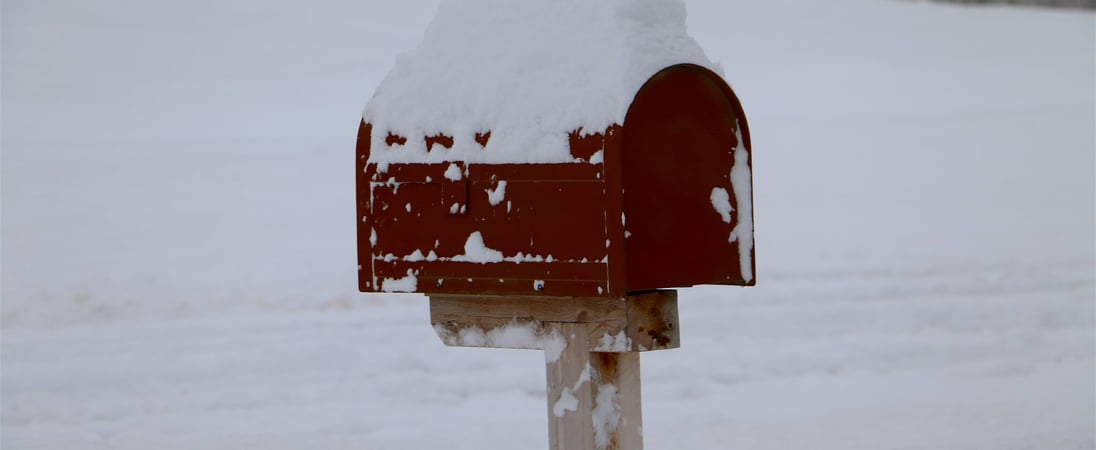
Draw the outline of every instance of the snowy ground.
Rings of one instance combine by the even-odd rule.
[[[430,330],[425,299],[415,296],[365,296],[354,292],[352,149],[360,109],[399,52],[415,45],[437,1],[205,1],[177,2],[4,0],[2,15],[2,410],[0,444],[4,449],[141,448],[523,449],[547,446],[543,358],[535,352],[444,348]],[[874,0],[725,2],[689,1],[691,31],[724,70],[746,107],[754,139],[759,287],[752,289],[702,287],[681,291],[682,349],[643,358],[645,434],[650,449],[1096,449],[1096,304],[1096,128],[1096,23],[1091,12],[966,7]]]

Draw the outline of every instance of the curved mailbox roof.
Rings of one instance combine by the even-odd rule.
[[[569,149],[567,134],[575,130],[602,132],[614,124],[622,124],[636,93],[653,74],[673,64],[692,63],[720,72],[686,31],[686,9],[682,0],[443,0],[419,47],[401,56],[365,108],[363,119],[373,125],[371,163],[433,163],[453,161],[476,163],[564,163],[576,161]],[[452,146],[445,152],[429,151],[422,136],[452,136]],[[388,146],[389,135],[411,137],[402,145]],[[484,147],[475,137],[488,131],[492,134]]]

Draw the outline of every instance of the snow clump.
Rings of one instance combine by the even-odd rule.
[[[588,133],[600,132],[614,124],[622,124],[637,91],[657,72],[674,64],[693,63],[721,73],[687,32],[684,0],[442,0],[418,47],[400,56],[362,113],[365,121],[373,125],[369,163],[439,163],[449,161],[492,163],[573,163],[567,134],[581,128]],[[428,150],[424,137],[442,134],[453,137],[452,148]],[[389,134],[406,137],[405,145],[389,147],[386,141]],[[487,146],[476,143],[476,134],[491,132]]]
[[[481,232],[477,231],[470,234],[464,246],[465,254],[454,256],[451,261],[482,263],[481,264],[502,262],[504,259],[502,252],[487,247],[484,242]]]
[[[723,188],[717,187],[712,189],[710,200],[713,207],[725,223],[731,223],[731,212],[733,211],[728,192]]]

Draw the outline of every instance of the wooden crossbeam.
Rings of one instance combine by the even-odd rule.
[[[491,296],[430,295],[431,322],[445,344],[451,346],[544,349],[543,342],[495,339],[490,338],[523,328],[537,336],[551,336],[551,330],[545,324],[556,323],[583,323],[588,337],[587,342],[590,351],[617,352],[640,352],[678,348],[680,335],[677,325],[678,319],[676,290],[660,290],[631,295],[625,298],[596,298]]]

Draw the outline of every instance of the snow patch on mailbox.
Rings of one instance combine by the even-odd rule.
[[[417,278],[413,270],[408,269],[406,277],[396,279],[392,278],[386,278],[382,281],[381,288],[382,292],[415,292],[417,289]]]
[[[730,223],[732,218],[731,214],[733,210],[728,192],[723,188],[717,187],[712,190],[710,197],[710,201],[714,209],[720,216],[723,222]]]
[[[490,205],[495,206],[499,204],[505,199],[505,195],[506,191],[507,181],[498,181],[497,185],[495,189],[487,189],[485,190],[487,194]]]
[[[575,161],[569,150],[568,133],[581,128],[592,134],[622,122],[637,91],[653,74],[670,65],[692,63],[720,72],[686,31],[686,7],[682,0],[443,0],[419,47],[399,57],[365,109],[363,119],[374,126],[369,163],[438,163],[449,161],[488,163],[566,163]],[[453,147],[428,149],[424,136],[452,136]],[[389,135],[407,138],[398,145],[388,146]],[[490,131],[490,139],[483,145],[476,137]]]
[[[736,138],[738,143],[734,151],[734,165],[731,170],[730,176],[738,210],[737,222],[729,237],[729,242],[737,242],[742,276],[745,281],[749,282],[753,280],[752,259],[752,252],[754,243],[752,209],[752,180],[749,153],[745,146],[740,125],[736,130]]]
[[[489,248],[485,245],[482,234],[478,231],[470,234],[464,246],[465,254],[454,256],[451,261],[482,263],[480,264],[492,263],[496,263],[504,261],[503,252]]]

